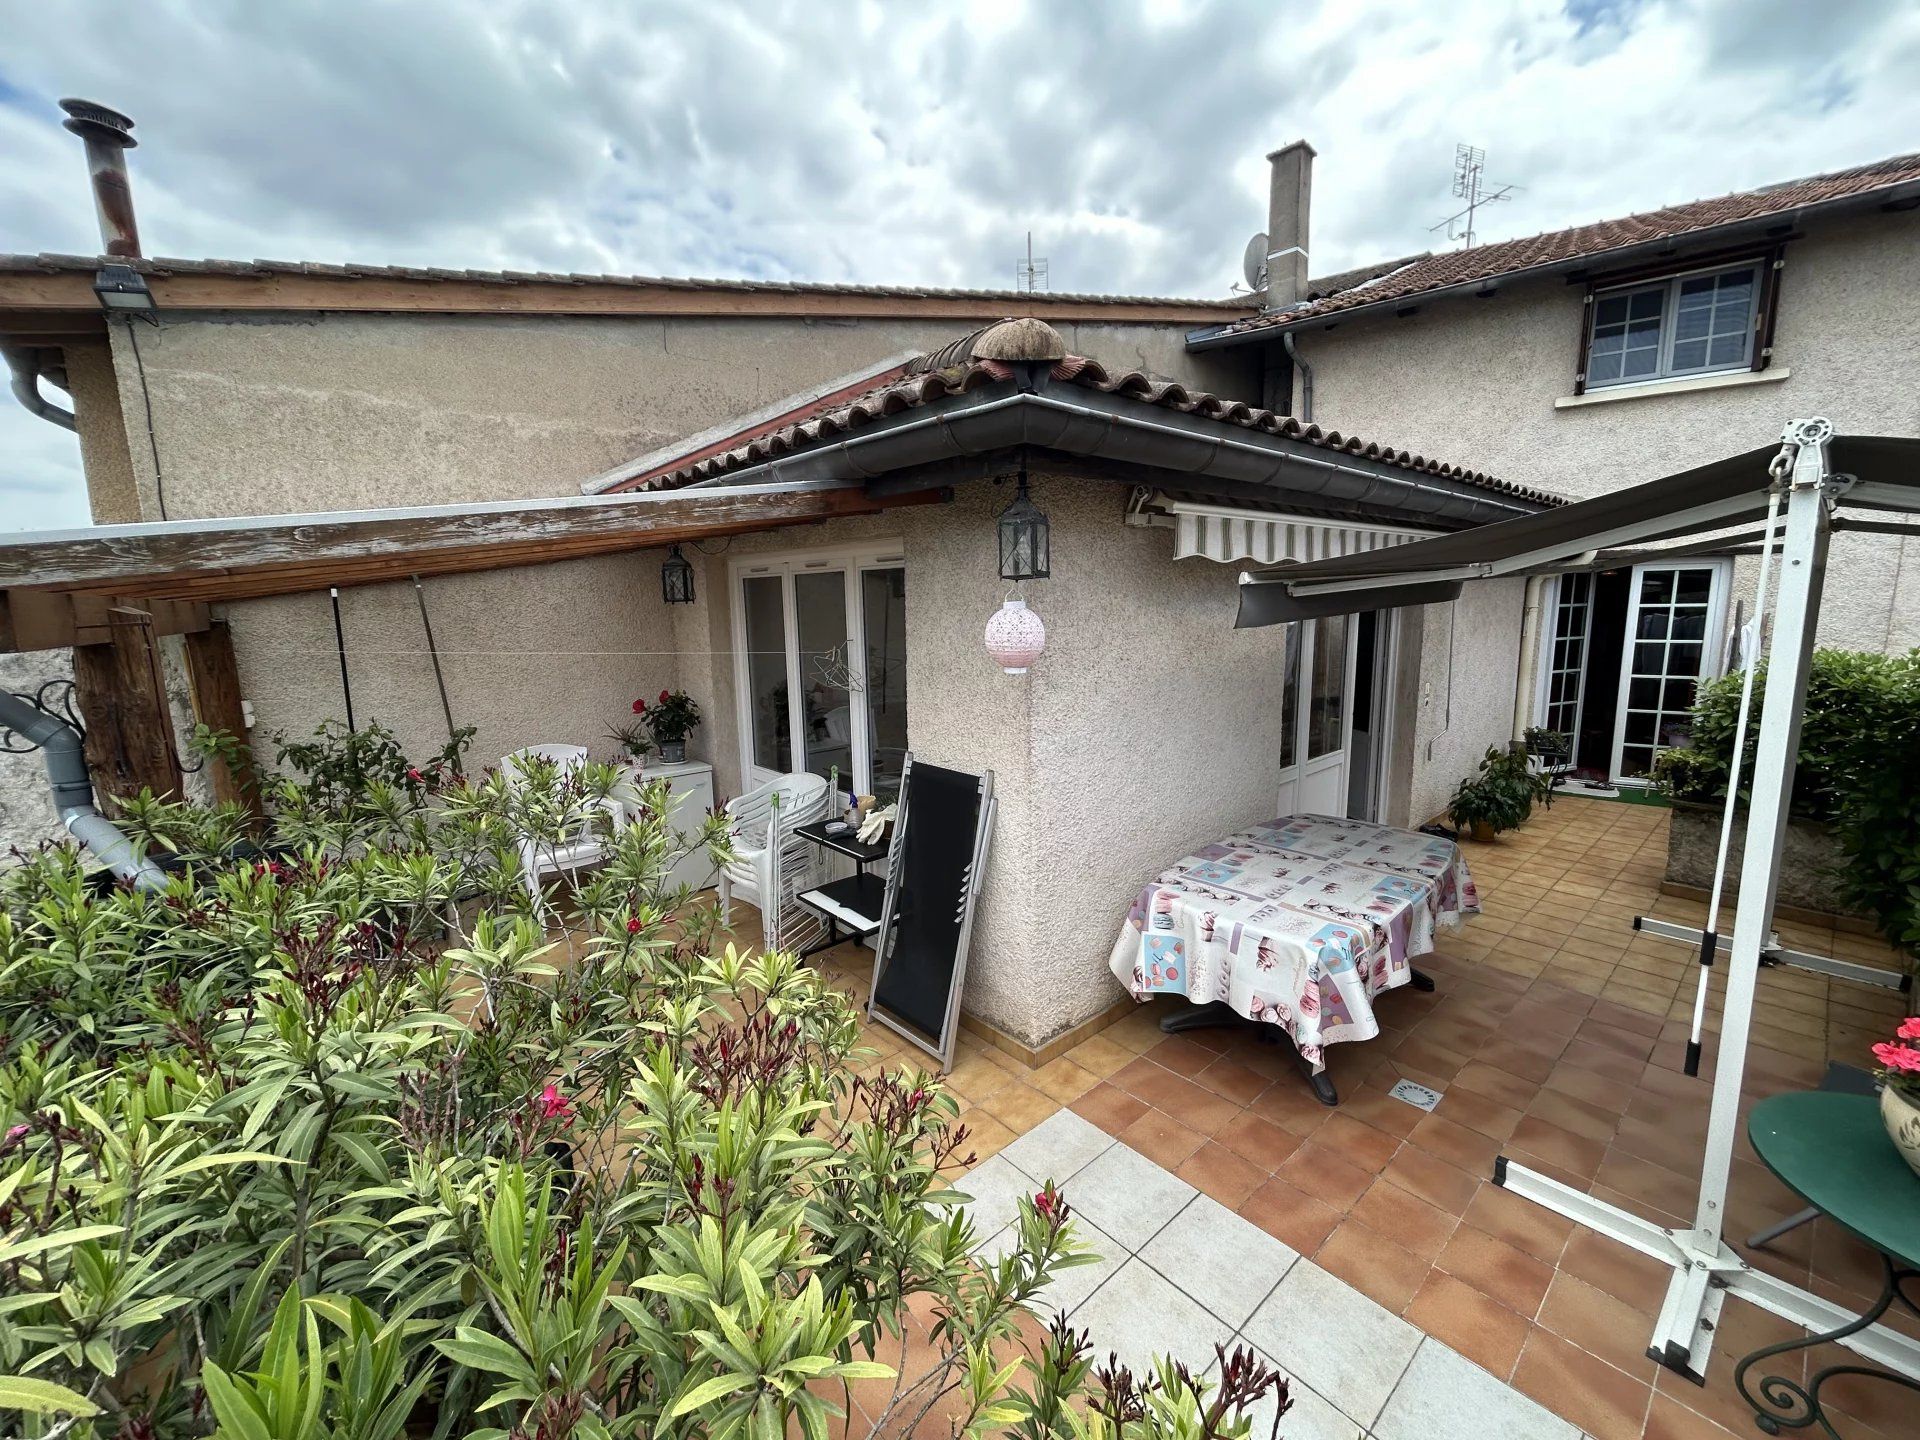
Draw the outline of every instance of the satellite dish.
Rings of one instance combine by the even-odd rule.
[[[1265,291],[1268,283],[1268,271],[1269,237],[1264,231],[1251,237],[1247,244],[1243,258],[1243,275],[1249,288],[1255,291]]]

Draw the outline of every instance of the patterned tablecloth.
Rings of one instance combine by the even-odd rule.
[[[1435,928],[1479,911],[1475,888],[1457,843],[1418,832],[1323,816],[1297,816],[1260,825],[1185,857],[1141,890],[1109,959],[1113,973],[1137,1000],[1165,994],[1183,995],[1197,1004],[1222,1000],[1248,1019],[1285,1026],[1303,1058],[1319,1070],[1325,1045],[1378,1035],[1371,997],[1410,981],[1412,958],[1432,951]]]

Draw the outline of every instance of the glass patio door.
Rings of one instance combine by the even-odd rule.
[[[1655,757],[1663,750],[1686,744],[1690,731],[1690,712],[1701,682],[1718,674],[1726,590],[1731,566],[1727,563],[1644,564],[1633,567],[1622,657],[1611,773],[1616,784],[1646,784]]]
[[[786,773],[838,774],[841,790],[891,797],[906,749],[905,573],[898,556],[840,555],[736,563],[735,607],[739,660],[736,666],[745,784],[755,785]]]
[[[1283,720],[1278,813],[1345,816],[1347,808],[1354,674],[1354,617],[1342,615],[1295,623],[1288,627],[1282,699]]]

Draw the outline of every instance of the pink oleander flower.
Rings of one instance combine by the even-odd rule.
[[[573,1117],[571,1102],[559,1090],[555,1085],[550,1083],[544,1087],[536,1102],[543,1120],[559,1120],[563,1125],[570,1124]]]
[[[1898,1038],[1904,1040],[1920,1040],[1920,1015],[1904,1019],[1896,1032]]]
[[[425,774],[417,767],[409,767],[406,773],[408,778],[415,783],[423,783],[426,779]]]
[[[638,698],[632,704],[632,713],[639,715],[644,715],[647,709],[644,699]]]
[[[637,915],[629,917],[626,923],[626,930],[629,935],[637,934],[642,929],[642,923],[639,917]]]

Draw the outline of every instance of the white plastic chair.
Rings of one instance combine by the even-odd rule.
[[[543,843],[530,836],[522,836],[518,842],[523,880],[538,916],[550,908],[540,881],[543,875],[571,871],[600,861],[607,854],[607,838],[590,818],[588,825],[574,836],[554,844]],[[524,783],[523,763],[531,759],[556,764],[564,777],[587,763],[587,747],[571,745],[534,745],[516,751],[502,758],[501,769],[510,786]],[[609,798],[601,802],[616,829],[627,821],[624,809],[616,799]]]
[[[719,888],[723,916],[731,923],[731,904],[736,891],[765,911],[775,888],[776,857],[784,848],[790,865],[793,860],[793,830],[826,818],[831,797],[825,777],[803,772],[782,775],[737,797],[726,806],[733,859],[720,869]],[[771,833],[778,795],[778,834]],[[818,850],[800,841],[810,853]]]

